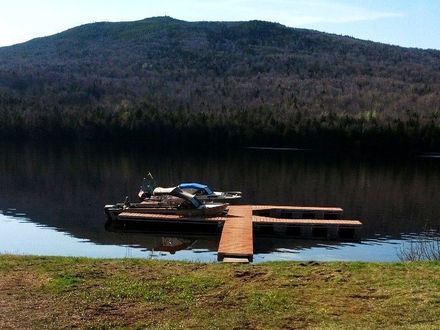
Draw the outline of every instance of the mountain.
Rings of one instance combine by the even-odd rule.
[[[279,24],[260,21],[238,22],[188,22],[166,17],[155,17],[133,22],[105,22],[83,25],[49,37],[38,38],[22,44],[0,48],[0,134],[5,138],[24,136],[50,136],[102,138],[155,138],[159,136],[177,140],[197,138],[214,143],[224,142],[250,144],[305,145],[331,141],[336,144],[349,141],[374,146],[389,140],[390,146],[397,143],[425,148],[435,148],[440,140],[440,52],[393,46],[310,30],[289,28]]]

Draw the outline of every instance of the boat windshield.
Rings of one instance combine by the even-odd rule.
[[[214,194],[213,190],[209,187],[207,186],[206,185],[205,190],[207,195],[211,195]]]
[[[149,172],[146,177],[143,178],[142,186],[141,187],[143,191],[144,192],[149,195],[152,195],[154,190],[156,187],[156,183],[153,177],[150,172]]]

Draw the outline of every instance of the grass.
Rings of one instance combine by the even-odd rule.
[[[436,329],[440,327],[440,262],[382,263],[309,263],[281,262],[252,265],[211,264],[134,260],[104,260],[80,258],[40,257],[26,257],[2,255],[0,259],[0,328],[112,328],[133,329],[148,328],[159,329],[192,328],[215,329],[238,329],[245,328],[268,329],[278,328],[287,329],[307,328],[314,329],[367,328]]]

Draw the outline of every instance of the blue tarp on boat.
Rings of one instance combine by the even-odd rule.
[[[180,183],[178,187],[182,189],[204,189],[208,188],[208,186],[204,184],[196,183]]]
[[[181,183],[178,187],[183,190],[194,190],[199,191],[199,192],[195,194],[207,195],[211,195],[215,193],[207,186],[208,185],[197,183]]]

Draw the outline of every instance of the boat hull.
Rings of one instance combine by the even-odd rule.
[[[229,204],[211,204],[203,205],[203,208],[197,209],[180,209],[169,207],[158,207],[150,206],[144,207],[143,203],[138,203],[133,206],[126,206],[122,204],[110,205],[106,205],[104,209],[105,213],[109,221],[116,221],[124,219],[126,221],[132,219],[137,221],[148,220],[160,220],[168,216],[176,218],[177,220],[182,219],[189,219],[193,218],[200,220],[222,216],[226,215],[228,210],[227,208]],[[130,213],[130,217],[122,216]]]

